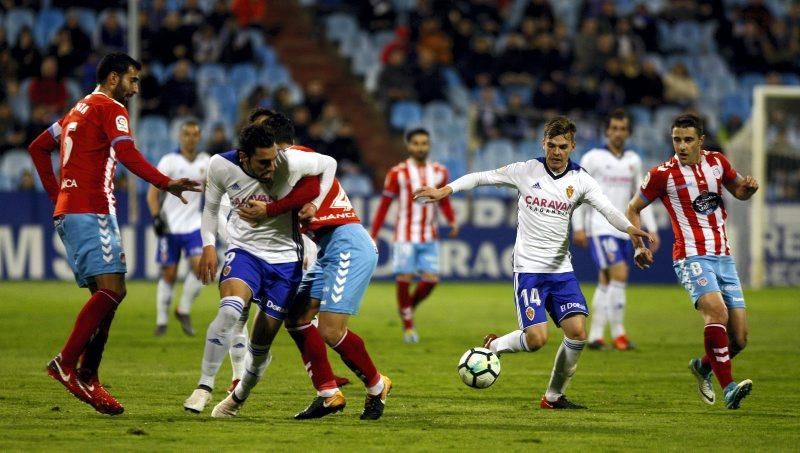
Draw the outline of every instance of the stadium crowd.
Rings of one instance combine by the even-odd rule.
[[[558,112],[575,118],[579,126],[579,153],[603,142],[598,121],[613,108],[626,105],[635,123],[631,145],[642,150],[648,163],[664,159],[668,145],[664,136],[669,120],[687,108],[706,117],[709,142],[720,148],[746,123],[752,104],[750,89],[757,84],[800,84],[800,3],[782,0],[645,1],[629,0],[459,0],[373,1],[309,0],[300,2],[316,10],[322,27],[336,16],[346,16],[358,29],[334,39],[355,65],[367,58],[367,69],[360,72],[393,126],[400,131],[440,117],[427,111],[444,112],[446,120],[432,127],[435,158],[453,162],[456,176],[470,169],[486,169],[513,156],[523,157],[539,138],[543,121]],[[228,148],[247,111],[255,107],[269,107],[288,113],[298,125],[298,141],[336,157],[352,194],[373,193],[353,132],[354,125],[328,99],[323,82],[315,81],[299,88],[265,40],[268,35],[261,27],[269,2],[246,0],[150,0],[142,2],[140,21],[142,61],[140,146],[152,162],[175,147],[178,119],[200,118],[207,150],[214,153]],[[3,0],[0,9],[0,153],[22,149],[48,124],[93,87],[93,73],[100,54],[127,48],[125,1]],[[800,186],[795,170],[800,167],[799,117],[788,112],[774,114],[770,130],[770,199],[795,199]],[[0,189],[31,186],[23,171],[0,177]],[[356,45],[354,54],[343,50],[365,36],[371,39],[370,49]]]

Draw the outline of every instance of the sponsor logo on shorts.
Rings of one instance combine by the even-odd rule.
[[[744,302],[744,298],[733,298],[731,299],[735,302]]]
[[[574,303],[570,302],[565,304],[560,305],[560,309],[561,311],[565,311],[577,308],[585,310],[585,306],[581,303]]]
[[[287,313],[287,309],[279,306],[272,301],[271,300],[267,300],[266,304],[266,308],[274,310],[280,313]]]
[[[223,269],[222,274],[223,276],[227,276],[230,274],[231,268],[230,266],[225,266]]]
[[[723,287],[722,285],[722,290],[727,291],[737,291],[741,290],[741,287],[738,285],[724,285]]]
[[[531,307],[527,307],[525,313],[527,317],[529,320],[533,320],[535,315],[534,309]]]
[[[698,285],[704,287],[708,284],[708,280],[704,277],[702,277],[697,280]]]

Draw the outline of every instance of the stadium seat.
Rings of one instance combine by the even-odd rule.
[[[358,53],[367,52],[374,52],[373,45],[367,33],[358,31],[343,38],[339,43],[339,53],[343,56],[350,58],[354,58]]]
[[[463,87],[463,84],[460,76],[457,70],[453,67],[447,66],[448,67],[443,67],[441,72],[448,86],[452,86]]]
[[[78,21],[81,28],[87,35],[91,37],[97,27],[97,16],[95,11],[91,9],[87,8],[74,8],[78,13]]]
[[[372,34],[371,39],[373,44],[376,49],[381,50],[390,42],[394,40],[396,36],[394,31],[386,30],[388,31],[382,31]]]
[[[368,92],[373,94],[377,91],[379,78],[383,68],[383,66],[379,63],[371,67],[366,73],[364,82],[365,88]]]
[[[390,116],[390,125],[397,130],[404,130],[414,123],[419,123],[422,118],[422,109],[419,103],[415,101],[402,101],[394,104],[391,109]]]
[[[520,96],[524,105],[530,104],[532,97],[533,91],[530,85],[508,85],[503,87],[502,94],[505,99],[509,99],[510,95],[516,95]]]
[[[470,94],[468,90],[462,86],[451,86],[446,87],[447,96],[448,100],[457,113],[467,113],[471,108]]]
[[[747,95],[752,97],[753,87],[766,84],[766,80],[763,74],[757,73],[749,73],[742,75],[739,79],[740,92]]]
[[[372,68],[380,64],[380,57],[378,51],[373,47],[354,53],[352,61],[352,72],[359,76],[366,77]]]
[[[674,44],[676,48],[691,54],[696,54],[703,51],[703,29],[701,25],[696,22],[690,21],[682,21],[675,24],[672,28],[672,33],[674,38]]]
[[[626,109],[628,113],[631,117],[633,125],[633,129],[641,127],[651,127],[653,120],[653,116],[651,111],[649,108],[641,106],[631,106]]]
[[[198,66],[196,73],[196,79],[198,91],[201,96],[207,93],[211,86],[226,84],[228,81],[228,76],[223,66],[218,64],[206,64]]]
[[[175,62],[165,67],[164,73],[165,81],[169,79],[174,73],[175,68],[178,62]],[[189,64],[189,72],[188,76],[190,80],[195,80],[196,72],[196,68],[193,64]]]
[[[783,83],[786,85],[799,86],[800,84],[800,75],[799,75],[795,73],[782,73],[781,75]]]
[[[278,64],[278,59],[275,50],[271,47],[267,45],[262,46],[255,49],[256,57],[258,62],[263,66],[273,66]]]
[[[751,93],[746,94],[742,92],[735,93],[726,96],[722,99],[721,108],[723,121],[727,121],[731,116],[735,115],[745,121],[749,118],[751,106]]]
[[[258,75],[258,84],[265,84],[274,90],[276,87],[289,85],[292,81],[292,78],[287,68],[279,63],[273,66],[266,66],[262,68]]]
[[[454,113],[452,109],[448,103],[440,101],[435,101],[427,104],[423,110],[423,117],[424,121],[433,123],[446,125],[453,121]]]
[[[167,80],[167,76],[166,69],[163,64],[155,60],[148,62],[150,73],[158,80],[159,84],[163,84]]]
[[[515,154],[514,161],[521,161],[519,162],[530,160],[541,156],[543,153],[541,146],[541,144],[534,140],[522,140],[517,146],[515,150]]]
[[[326,38],[331,41],[335,42],[339,42],[348,36],[354,34],[358,29],[357,21],[353,16],[343,13],[335,13],[325,18],[326,28]]]
[[[31,158],[26,149],[14,149],[5,153],[0,161],[0,174],[10,181],[12,189],[17,187],[21,175],[24,170],[27,170],[31,172],[35,175],[35,169]]]
[[[653,118],[653,129],[657,131],[668,131],[670,128],[675,118],[682,112],[681,108],[674,106],[661,106],[656,109]]]
[[[165,152],[169,150],[169,127],[167,121],[164,117],[157,115],[149,115],[141,118],[137,127],[138,131],[135,131],[137,146],[151,162],[157,163],[158,158]]]
[[[30,9],[24,8],[15,8],[7,12],[5,18],[5,25],[6,39],[10,47],[13,47],[16,43],[18,35],[23,28],[27,27],[33,30],[35,25],[35,15]]]
[[[249,95],[252,90],[258,83],[257,69],[254,65],[247,63],[242,63],[233,66],[228,73],[228,80],[231,85],[234,86],[237,93],[237,99],[240,101]]]
[[[210,88],[208,95],[212,99],[218,104],[220,115],[230,121],[235,121],[237,117],[238,104],[235,90],[228,84],[224,85],[215,85]]]
[[[46,49],[52,41],[57,31],[63,26],[65,19],[62,10],[54,8],[47,8],[40,11],[36,17],[36,21],[33,30],[36,43],[40,49]]]
[[[511,141],[506,139],[494,139],[488,141],[478,153],[482,159],[482,164],[487,167],[484,170],[499,168],[506,165],[514,160],[515,156],[515,152],[514,147]]]

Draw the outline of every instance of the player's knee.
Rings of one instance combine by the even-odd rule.
[[[586,341],[587,339],[587,335],[585,331],[586,330],[577,329],[569,332],[565,332],[565,336],[571,340],[578,341]]]
[[[347,331],[347,329],[342,327],[334,326],[328,326],[320,325],[319,328],[320,333],[327,345],[333,347],[339,343],[342,339]]]
[[[747,332],[738,333],[733,335],[730,339],[731,348],[734,354],[737,354],[746,348],[748,339],[747,336]]]
[[[232,330],[232,329],[241,316],[244,306],[244,302],[241,298],[235,297],[226,297],[221,299],[220,304],[215,323],[217,330],[225,332]]]
[[[534,329],[527,329],[525,339],[528,350],[532,352],[542,348],[546,344],[548,339],[547,334]]]

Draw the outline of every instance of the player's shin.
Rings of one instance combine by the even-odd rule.
[[[608,309],[608,285],[598,285],[598,286],[594,293],[592,300],[592,312],[589,336],[589,342],[602,341],[604,332],[605,325],[608,321],[609,316]]]
[[[245,372],[241,380],[234,390],[233,395],[237,402],[243,402],[248,398],[251,391],[257,384],[272,360],[269,344],[265,345],[260,345],[249,343],[245,361]]]
[[[324,341],[315,325],[311,323],[295,327],[286,328],[301,353],[302,360],[307,371],[317,392],[318,396],[329,397],[334,395],[338,389],[333,371],[327,356],[327,350]]]
[[[108,314],[115,310],[121,300],[118,294],[106,289],[100,289],[94,293],[84,306],[78,315],[71,333],[61,352],[61,363],[69,367],[75,367],[79,358],[83,353],[92,336],[96,333],[101,324]]]
[[[497,338],[489,344],[489,348],[494,353],[499,355],[505,353],[526,352],[530,351],[527,345],[525,332],[521,330],[517,330]]]
[[[579,357],[586,344],[586,340],[575,340],[564,337],[555,357],[554,364],[549,383],[545,396],[548,401],[556,401],[564,394],[576,370]]]
[[[396,287],[398,307],[398,311],[402,320],[404,330],[412,329],[414,328],[413,319],[413,304],[411,298],[410,291],[409,293],[410,282],[406,281],[398,280],[396,282]]]
[[[213,388],[215,377],[223,361],[229,350],[233,328],[237,321],[241,317],[245,302],[240,297],[230,296],[221,299],[220,306],[216,318],[212,321],[207,330],[205,346],[201,369],[201,376],[198,386]]]
[[[245,307],[242,314],[235,324],[233,330],[231,344],[229,351],[232,369],[232,383],[241,379],[244,373],[246,353],[246,348],[248,341],[248,334],[247,323],[249,312],[249,307]]]
[[[168,315],[174,292],[174,285],[169,284],[162,278],[158,280],[156,295],[156,313],[157,317],[156,322],[156,326],[166,326],[168,321]]]
[[[341,357],[344,362],[362,381],[368,389],[382,385],[381,377],[366,349],[364,342],[358,335],[348,329],[340,340],[333,348]]]
[[[97,330],[88,343],[82,356],[80,362],[80,367],[85,375],[92,376],[96,376],[98,371],[105,345],[108,339],[110,327],[116,312],[115,308],[104,318]]]
[[[203,286],[201,281],[196,277],[194,273],[190,271],[186,276],[184,282],[182,295],[178,309],[178,312],[182,314],[190,314],[192,303],[198,296]]]
[[[609,321],[611,329],[611,334],[612,338],[617,338],[625,334],[624,323],[624,315],[626,303],[626,283],[619,281],[611,281],[608,287],[608,295]]]
[[[415,308],[430,295],[437,284],[437,282],[433,281],[420,281],[417,285],[413,294],[411,298],[412,299],[412,303]]]
[[[729,342],[725,326],[718,324],[706,324],[704,331],[704,344],[707,357],[713,371],[723,389],[733,381],[731,363],[729,351]]]

